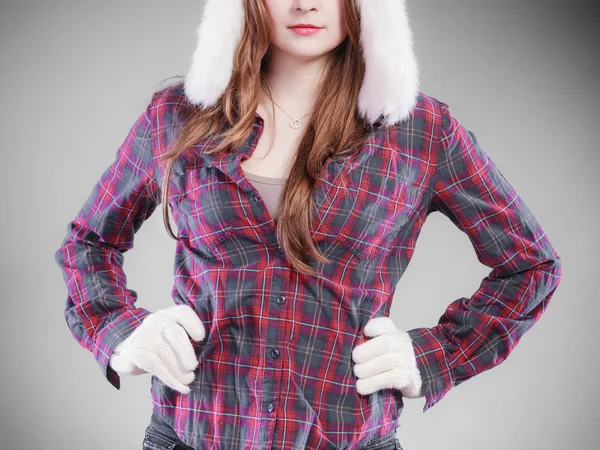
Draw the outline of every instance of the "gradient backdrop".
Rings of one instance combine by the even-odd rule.
[[[600,160],[597,141],[600,124],[598,9],[593,1],[543,0],[408,0],[421,72],[421,90],[449,104],[459,121],[476,133],[480,142],[533,211],[563,260],[563,280],[541,321],[532,328],[505,362],[455,388],[439,404],[422,414],[424,399],[408,399],[397,434],[405,450],[593,449],[600,445],[599,381],[600,299],[597,286],[599,266],[598,188],[596,184]],[[0,1],[0,103],[2,230],[2,301],[0,350],[1,368],[0,449],[139,449],[151,414],[150,375],[123,377],[121,390],[114,389],[102,376],[92,356],[77,344],[68,331],[63,315],[67,290],[53,256],[71,220],[84,202],[136,118],[162,80],[186,72],[194,48],[202,1],[66,1]],[[399,284],[391,316],[403,329],[435,325],[448,304],[460,296],[472,294],[489,270],[479,263],[468,239],[443,216],[436,213],[425,224],[410,268]],[[139,293],[138,304],[152,310],[170,306],[174,243],[164,230],[161,213],[155,213],[137,234],[136,248],[125,256],[130,287]]]

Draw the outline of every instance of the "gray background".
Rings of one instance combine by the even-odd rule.
[[[408,2],[421,72],[421,90],[449,104],[455,117],[478,135],[479,141],[530,206],[563,260],[563,280],[541,321],[532,328],[505,362],[453,389],[442,401],[422,415],[423,399],[407,400],[397,435],[405,449],[589,449],[598,447],[600,415],[597,408],[598,386],[599,298],[594,284],[598,275],[598,190],[595,184],[598,167],[599,85],[598,14],[592,2],[568,1],[429,0]],[[53,256],[65,233],[67,222],[74,217],[161,79],[186,72],[194,47],[201,8],[200,1],[20,1],[0,2],[0,130],[2,138],[2,288],[3,308],[0,345],[2,361],[0,444],[1,449],[139,448],[151,413],[150,376],[122,377],[121,391],[113,388],[102,376],[94,358],[70,336],[63,315],[67,290]],[[391,316],[403,329],[435,325],[448,304],[460,296],[471,296],[489,270],[478,262],[468,239],[441,214],[433,214],[423,228],[411,266],[399,284]],[[129,286],[139,293],[138,305],[154,310],[171,305],[174,241],[165,233],[161,213],[155,213],[137,234],[136,248],[125,255]]]

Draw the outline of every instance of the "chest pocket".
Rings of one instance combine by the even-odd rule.
[[[180,237],[188,246],[193,248],[196,255],[204,259],[211,259],[215,258],[219,244],[230,237],[232,226],[224,224],[221,215],[221,208],[218,198],[218,178],[215,173],[216,169],[210,165],[205,167],[189,168],[182,172],[172,175],[172,185],[175,193],[172,197],[174,215],[177,222]]]
[[[393,242],[402,228],[407,227],[414,221],[421,196],[420,190],[416,187],[398,180],[395,176],[384,175],[374,170],[357,166],[353,171],[346,175],[342,179],[345,201],[344,206],[337,209],[337,213],[343,217],[344,224],[339,231],[336,240],[360,260],[378,259],[385,256],[391,251]]]

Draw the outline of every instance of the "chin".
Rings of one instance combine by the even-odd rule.
[[[294,45],[287,49],[281,50],[296,58],[308,59],[312,59],[319,58],[329,53],[335,48],[328,45],[324,45],[315,43],[308,43],[305,45]]]

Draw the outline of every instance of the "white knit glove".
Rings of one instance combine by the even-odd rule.
[[[422,380],[417,365],[411,338],[406,332],[398,329],[389,317],[377,317],[372,319],[365,325],[364,334],[373,338],[355,347],[352,352],[352,358],[355,363],[354,372],[358,378],[356,386],[359,394],[366,395],[382,389],[391,388],[399,389],[404,397],[411,398],[421,397]]]
[[[194,372],[198,365],[194,349],[191,342],[190,337],[196,341],[203,341],[206,335],[206,331],[202,322],[194,310],[187,305],[177,305],[168,308],[159,310],[147,316],[131,335],[120,343],[115,349],[110,359],[110,366],[116,371],[122,374],[137,375],[148,373],[155,375],[170,387],[186,395],[190,390],[188,386],[195,378]]]

